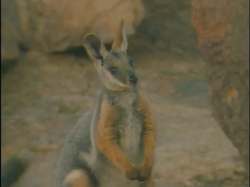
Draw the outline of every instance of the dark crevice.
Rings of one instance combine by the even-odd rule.
[[[21,53],[25,53],[29,51],[29,48],[23,44],[21,43],[20,42],[18,46]]]
[[[105,44],[106,49],[109,51],[111,50],[112,46],[112,44]]]
[[[8,71],[14,67],[17,63],[17,60],[1,60],[1,75],[3,75],[7,73],[8,73]]]
[[[83,46],[79,46],[77,47],[73,47],[64,51],[59,52],[55,52],[52,54],[66,55],[70,55],[74,56],[78,58],[88,58],[87,53],[84,47]],[[106,49],[109,50],[111,49],[112,45],[113,44],[105,44]]]
[[[87,58],[87,53],[84,47],[83,46],[79,46],[77,47],[73,47],[64,51],[60,52],[54,52],[54,54],[65,55],[70,55],[74,56],[78,58]]]

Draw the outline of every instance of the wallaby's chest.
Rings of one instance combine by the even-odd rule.
[[[118,141],[119,145],[129,158],[136,163],[139,162],[141,154],[141,141],[143,126],[143,122],[139,115],[131,108],[131,109],[124,111],[120,117],[120,119],[118,123],[117,124],[117,133]]]

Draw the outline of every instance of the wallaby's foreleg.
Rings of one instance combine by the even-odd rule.
[[[98,124],[97,135],[97,146],[100,152],[104,154],[109,160],[112,163],[120,169],[125,175],[128,179],[132,180],[136,180],[138,177],[138,173],[137,169],[132,162],[128,159],[124,153],[120,148],[117,143],[117,139],[115,130],[114,123],[118,116],[116,108],[110,104],[106,101],[103,101],[102,105],[101,106],[100,116]]]
[[[150,176],[152,168],[153,162],[153,155],[155,144],[156,133],[155,130],[155,126],[151,111],[151,109],[147,101],[144,97],[143,98],[142,96],[138,98],[138,104],[137,109],[144,119],[144,126],[142,138],[143,146],[143,157],[142,162],[139,169],[139,180],[144,180]]]
[[[150,175],[139,187],[154,187],[153,178],[151,174]]]
[[[74,170],[70,172],[67,176],[65,180],[65,183],[69,185],[71,187],[93,187],[93,185],[92,185],[88,175],[87,174],[84,170],[78,169],[80,170]]]

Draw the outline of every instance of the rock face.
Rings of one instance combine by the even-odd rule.
[[[12,0],[1,0],[1,50],[1,62],[5,61],[9,61],[18,59],[20,55],[19,48],[18,46],[20,41],[20,32],[18,29],[18,18],[14,8],[13,10],[14,5],[14,1]]]
[[[231,141],[235,147],[237,147],[245,163],[249,176],[249,92],[249,66],[248,62],[249,56],[249,16],[249,8],[248,10],[249,1],[241,0],[236,1],[226,0],[217,1],[215,0],[205,0],[201,1],[197,0],[192,0],[192,6],[193,10],[192,19],[193,24],[195,27],[199,37],[199,44],[207,62],[207,77],[212,90],[211,100],[212,102],[214,116],[218,121],[220,126],[224,132]]]
[[[190,21],[191,7],[190,0],[180,0],[176,1],[172,0],[133,0],[128,1],[116,0],[108,0],[104,3],[100,0],[94,0],[90,1],[86,0],[79,1],[55,0],[2,0],[8,7],[9,11],[2,12],[3,18],[10,14],[15,16],[15,20],[8,20],[8,23],[19,22],[17,33],[22,36],[21,42],[29,49],[42,51],[47,53],[60,51],[64,51],[71,48],[82,46],[82,37],[89,32],[93,32],[102,38],[105,43],[110,43],[116,29],[120,20],[124,19],[126,23],[126,30],[128,35],[132,35],[136,32],[139,36],[143,36],[158,48],[162,49],[170,53],[176,53],[180,55],[184,53],[197,52],[196,43],[196,35],[194,30],[191,25]],[[9,35],[3,33],[3,38]],[[17,54],[18,50],[16,50],[13,54]],[[9,44],[14,42],[6,42]]]
[[[180,55],[184,53],[189,54],[198,51],[196,47],[196,34],[190,22],[191,8],[190,0],[132,0],[128,1],[116,0],[106,0],[104,4],[102,0],[84,0],[80,1],[56,0],[1,0],[8,4],[9,11],[2,12],[4,19],[8,14],[15,15],[15,21],[7,19],[9,23],[20,22],[17,26],[19,35],[21,35],[21,43],[30,50],[37,50],[48,53],[55,52],[64,51],[71,48],[82,46],[82,38],[87,32],[92,32],[100,36],[105,43],[111,43],[120,20],[124,18],[126,27],[127,34],[130,35],[137,33],[136,38],[142,36],[157,48],[162,49],[166,52],[173,53]],[[8,40],[8,45],[11,45],[13,49],[11,54],[15,56],[18,54],[18,50]],[[8,38],[8,33],[3,32],[2,38]],[[7,53],[6,50],[1,53]],[[16,39],[13,40],[17,43]]]
[[[99,0],[83,0],[79,1],[57,0],[17,0],[15,1],[19,17],[21,28],[24,38],[23,42],[30,48],[41,50],[44,52],[48,52],[63,51],[69,48],[82,45],[82,39],[85,34],[89,32],[92,32],[96,34],[105,42],[110,42],[113,37],[121,19],[125,20],[127,34],[130,35],[135,32],[135,28],[141,21],[144,15],[144,7],[140,0],[127,1],[117,0],[109,0],[105,1]]]
[[[143,21],[138,27],[137,32],[139,36],[145,36],[154,46],[164,50],[164,51],[169,53],[176,54],[179,56],[183,54],[197,54],[196,41],[196,34],[194,29],[191,24],[190,20],[191,14],[191,5],[190,0],[143,0],[145,7],[146,11],[146,15]]]

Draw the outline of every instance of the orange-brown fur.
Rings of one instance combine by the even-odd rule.
[[[151,173],[150,175],[143,183],[143,185],[142,183],[140,187],[152,187],[153,185],[153,178]]]
[[[140,168],[136,169],[133,163],[131,163],[123,152],[119,147],[116,141],[115,128],[114,124],[119,116],[117,109],[106,101],[102,101],[101,110],[99,122],[98,127],[98,139],[97,144],[98,148],[112,163],[123,171],[128,178],[134,179],[138,177],[141,179],[146,179],[150,174],[152,169],[153,161],[153,154],[155,142],[155,127],[151,112],[150,106],[144,97],[139,96],[137,100],[137,110],[139,114],[143,116],[145,124],[144,125],[143,136],[142,142],[143,140],[143,157],[142,162]]]
[[[144,120],[143,142],[143,159],[141,165],[139,169],[139,175],[141,178],[145,178],[149,176],[151,172],[153,163],[153,154],[155,143],[155,126],[151,111],[151,109],[145,97],[141,96],[139,96],[137,100],[137,111],[143,116]]]
[[[112,49],[117,49],[118,48],[119,49],[122,44],[123,40],[122,32],[123,26],[123,22],[125,21],[121,20],[120,24],[118,29],[120,30],[117,32],[116,40],[115,40],[112,45]]]
[[[118,114],[116,108],[108,103],[107,101],[103,101],[101,108],[100,117],[97,132],[98,136],[97,145],[98,149],[116,166],[122,171],[123,171],[128,178],[135,179],[137,178],[137,170],[133,164],[134,163],[131,163],[123,152],[119,147],[116,141],[115,130],[114,123],[118,116]]]

